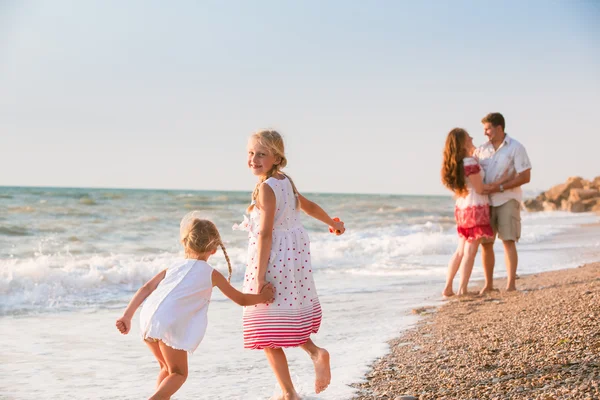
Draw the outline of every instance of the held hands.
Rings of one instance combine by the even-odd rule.
[[[483,188],[483,194],[488,194],[488,195],[493,193],[500,192],[500,185],[505,184],[510,181],[516,177],[516,173],[513,169],[509,167],[503,174],[502,176],[493,183],[484,185]]]
[[[481,194],[488,195],[497,192],[499,192],[499,185],[495,184],[484,184],[483,187],[483,193]]]
[[[270,283],[265,283],[260,290],[260,294],[259,294],[263,300],[263,303],[273,303],[274,301],[274,297],[275,291],[274,286]]]
[[[342,235],[345,231],[344,223],[338,218],[336,217],[334,218],[333,219],[333,223],[329,228],[329,232],[334,234],[335,232],[336,236]]]
[[[131,326],[131,318],[130,318],[123,316],[121,318],[117,319],[116,324],[117,329],[123,334],[125,335],[129,333]]]

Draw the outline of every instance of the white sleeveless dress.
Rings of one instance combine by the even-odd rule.
[[[275,286],[275,301],[270,304],[261,304],[244,307],[243,316],[244,348],[255,349],[293,347],[305,344],[311,334],[318,331],[321,321],[321,308],[313,278],[313,272],[311,262],[309,237],[301,223],[297,201],[289,179],[285,178],[281,180],[270,178],[264,182],[274,190],[276,201],[276,208],[273,231],[272,247],[266,274],[266,280]],[[234,229],[248,230],[249,234],[248,256],[243,288],[244,293],[256,293],[255,282],[258,262],[257,251],[261,211],[255,206],[250,215],[250,220],[246,220],[239,226],[234,226]]]
[[[195,351],[204,336],[207,326],[207,313],[212,291],[212,276],[213,268],[205,261],[193,259],[183,259],[174,263],[167,269],[165,278],[160,282],[156,289],[146,300],[140,312],[140,326],[143,339],[148,340],[160,340],[170,347],[179,350],[184,350],[191,354]]]

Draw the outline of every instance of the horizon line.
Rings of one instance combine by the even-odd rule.
[[[251,193],[251,190],[240,190],[230,189],[226,190],[212,189],[193,189],[171,188],[156,188],[142,187],[138,188],[132,187],[106,187],[80,186],[54,186],[22,185],[0,185],[0,189],[17,189],[21,188],[30,189],[80,189],[103,190],[116,190],[149,191],[181,191],[204,192],[224,192],[247,193]],[[451,193],[447,195],[441,194],[412,194],[390,193],[370,193],[366,192],[362,193],[356,192],[329,192],[307,191],[303,193],[330,195],[371,195],[375,196],[379,195],[388,196],[401,196],[424,197],[452,197]]]

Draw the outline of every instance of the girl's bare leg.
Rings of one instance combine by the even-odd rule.
[[[463,295],[467,294],[468,285],[469,281],[472,271],[479,244],[481,240],[477,240],[465,243],[463,259],[460,265],[461,272],[460,285],[458,295]]]
[[[168,375],[163,380],[150,400],[168,400],[183,384],[187,378],[188,373],[187,352],[182,350],[176,350],[159,341],[158,344],[167,366],[168,370]]]
[[[298,394],[296,393],[290,374],[286,356],[282,348],[278,348],[274,349],[270,348],[264,348],[265,354],[270,365],[283,392],[283,399],[288,400],[299,400]]]
[[[144,341],[150,349],[153,354],[158,362],[160,367],[160,371],[158,376],[156,385],[157,389],[164,379],[169,374],[167,366],[163,356],[160,350],[158,342],[152,342],[145,340]]]
[[[300,346],[304,350],[309,354],[313,362],[315,371],[315,392],[319,393],[323,391],[327,388],[331,381],[330,358],[328,351],[326,349],[318,347],[310,338],[306,343]]]
[[[459,237],[459,242],[456,250],[449,261],[447,275],[446,285],[442,293],[443,297],[450,297],[454,295],[453,288],[453,280],[457,273],[463,258],[464,250],[464,246],[466,241],[463,237]]]

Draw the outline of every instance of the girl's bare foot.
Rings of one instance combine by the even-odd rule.
[[[313,358],[314,365],[316,378],[315,379],[315,391],[317,394],[323,391],[327,388],[330,383],[331,379],[330,362],[330,357],[328,351],[320,347],[316,357]]]
[[[482,295],[489,293],[495,290],[493,289],[495,288],[486,286],[480,290],[479,294]]]
[[[293,392],[287,392],[278,397],[277,400],[301,400],[301,399],[295,391]]]
[[[442,297],[445,299],[447,299],[453,296],[454,296],[454,291],[453,293],[452,289],[444,289],[444,291],[442,293]]]

